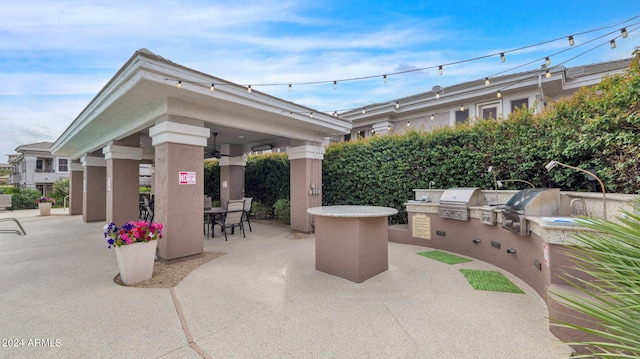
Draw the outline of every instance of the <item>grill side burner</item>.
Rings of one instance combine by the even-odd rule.
[[[530,235],[529,222],[524,218],[527,216],[551,216],[558,213],[560,206],[560,189],[532,188],[517,191],[508,202],[502,215],[502,227],[522,236],[526,236]]]
[[[438,209],[440,218],[468,221],[469,217],[469,206],[478,206],[486,204],[486,199],[479,188],[451,188],[444,191],[439,201],[439,205]]]

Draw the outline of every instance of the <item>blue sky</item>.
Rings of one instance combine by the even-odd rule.
[[[511,73],[539,68],[544,61],[535,61],[551,54],[552,65],[573,66],[630,57],[635,47],[640,45],[640,18],[621,23],[640,14],[640,0],[603,1],[340,1],[254,0],[242,1],[166,0],[144,1],[22,0],[0,0],[0,163],[20,144],[55,140],[135,51],[144,48],[180,64],[240,84],[252,84],[255,89],[323,111],[346,110],[428,91],[435,85],[446,86],[502,73]],[[502,64],[498,56],[444,67],[444,75],[438,75],[437,66],[520,48],[559,38],[563,39],[505,54],[508,60]],[[301,83],[327,80],[327,84],[298,86],[255,87],[264,83]],[[629,37],[616,39],[617,47],[613,50],[606,44],[620,33],[606,34],[627,26]],[[386,85],[380,76],[410,69],[428,69],[400,75],[389,75]],[[576,33],[576,44],[570,49],[565,37]],[[339,80],[378,75],[375,79],[356,81]],[[617,25],[585,34],[580,33],[613,24]],[[339,81],[335,90],[332,83]]]

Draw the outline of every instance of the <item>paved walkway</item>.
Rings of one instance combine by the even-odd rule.
[[[451,266],[414,254],[427,248],[389,242],[389,271],[358,284],[314,270],[314,238],[288,239],[289,229],[269,225],[253,224],[254,231],[244,239],[236,234],[226,242],[219,237],[205,241],[205,251],[223,251],[229,253],[198,268],[172,290],[121,287],[112,282],[118,271],[114,250],[108,248],[102,237],[102,223],[83,224],[81,216],[69,216],[55,208],[51,217],[39,217],[37,210],[0,213],[0,218],[18,217],[27,231],[27,236],[0,233],[0,341],[0,358],[104,358],[125,357],[148,358],[403,358],[567,358],[571,351],[548,331],[546,304],[530,287],[507,272],[501,271],[527,293],[521,294],[474,291],[459,272],[460,268],[500,270],[484,262],[475,261]],[[0,222],[0,228],[10,227],[10,223]]]

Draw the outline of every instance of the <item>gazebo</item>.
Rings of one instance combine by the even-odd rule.
[[[192,69],[175,63],[144,49],[140,49],[127,61],[55,142],[51,149],[53,153],[70,158],[70,214],[82,215],[85,222],[106,221],[120,225],[138,217],[138,175],[140,162],[152,163],[154,169],[155,221],[165,224],[164,239],[158,246],[158,254],[162,259],[170,260],[198,254],[203,251],[203,189],[205,153],[221,153],[220,166],[221,201],[244,198],[244,170],[246,159],[243,154],[257,148],[286,148],[291,167],[291,229],[304,232],[311,232],[311,220],[305,209],[321,205],[323,143],[327,137],[342,135],[351,129],[350,122]]]

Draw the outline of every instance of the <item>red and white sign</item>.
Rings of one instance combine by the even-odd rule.
[[[196,184],[196,172],[192,172],[180,171],[179,174],[179,184],[182,185],[187,185]]]

